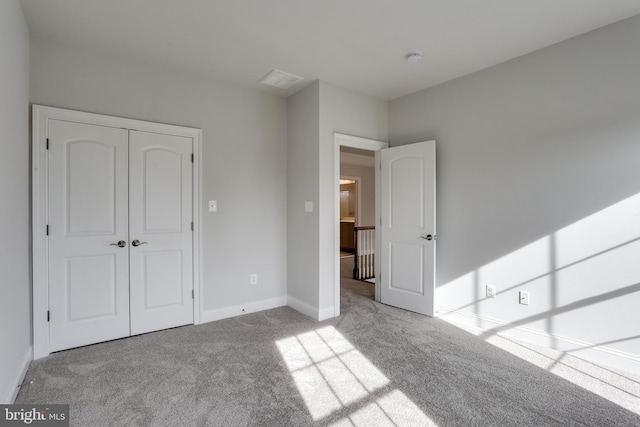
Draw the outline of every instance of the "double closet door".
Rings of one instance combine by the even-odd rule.
[[[192,323],[194,319],[193,297],[192,164],[193,142],[191,138],[59,120],[48,120],[48,218],[49,349],[55,351]]]

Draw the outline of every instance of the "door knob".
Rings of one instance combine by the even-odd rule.
[[[121,240],[116,243],[112,243],[109,245],[117,246],[121,248],[125,247],[126,245],[126,241],[122,240]]]
[[[132,241],[132,246],[136,247],[144,244],[148,244],[148,242],[141,242],[137,239]]]
[[[420,238],[428,240],[430,241],[435,239],[434,235],[428,234],[423,236],[422,235],[418,237],[422,237]]]

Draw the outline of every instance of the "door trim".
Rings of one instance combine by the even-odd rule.
[[[340,219],[340,189],[339,185],[340,173],[340,147],[343,146],[373,151],[377,151],[381,149],[389,147],[389,143],[370,139],[333,132],[334,148],[334,171],[333,175],[334,197],[334,258],[334,317],[340,316],[340,253],[339,249],[340,233],[339,225]],[[375,209],[375,223],[379,224],[379,184],[376,178],[375,189],[376,194]],[[379,242],[378,233],[376,233],[376,246],[375,251],[379,252]],[[376,264],[375,269],[377,275],[379,271],[377,263],[379,257],[375,257]],[[378,283],[376,283],[376,289],[375,294],[377,299],[379,298]],[[376,154],[376,165],[378,156]]]
[[[192,174],[193,183],[192,196],[192,207],[194,227],[193,238],[193,278],[194,300],[194,324],[200,324],[202,308],[201,304],[202,282],[201,256],[202,248],[201,228],[202,172],[202,129],[164,124],[44,106],[33,104],[32,109],[32,269],[33,291],[33,339],[34,359],[42,358],[50,354],[49,339],[49,325],[46,314],[49,309],[48,278],[48,249],[46,231],[48,220],[48,179],[46,142],[48,137],[48,121],[52,119],[90,124],[95,125],[138,130],[147,132],[167,134],[192,138],[194,159]]]

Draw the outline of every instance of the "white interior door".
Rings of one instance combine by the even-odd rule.
[[[193,323],[192,236],[192,165],[191,160],[192,138],[136,131],[130,133],[129,177],[130,181],[130,275],[131,333],[136,334]]]
[[[380,234],[380,302],[430,316],[434,315],[435,266],[435,140],[380,150],[381,219]]]
[[[54,351],[129,336],[129,286],[128,209],[127,130],[55,120],[49,120],[49,239],[49,268],[50,350]]]

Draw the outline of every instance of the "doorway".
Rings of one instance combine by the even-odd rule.
[[[374,226],[380,230],[376,232],[374,250],[375,301],[434,317],[435,296],[436,210],[435,140],[426,141],[390,148],[383,142],[334,133],[334,205],[335,243],[339,241],[339,220],[340,216],[339,199],[340,147],[350,147],[375,152],[375,217]],[[334,244],[334,301],[336,316],[340,314],[340,265],[338,244]]]
[[[388,148],[388,143],[334,132],[334,191],[335,209],[334,213],[335,235],[335,242],[340,242],[340,237],[341,217],[340,206],[341,148],[352,149],[351,154],[357,154],[361,150],[370,153],[374,153],[383,148]],[[334,293],[335,299],[334,304],[336,317],[340,315],[340,287],[341,271],[340,245],[336,244],[334,247]],[[376,223],[376,213],[378,210],[378,201],[377,186],[374,182],[374,189],[373,212],[370,217],[365,217],[361,200],[358,201],[359,208],[357,210],[358,216],[357,221],[358,225],[364,224],[363,221]],[[379,302],[379,292],[377,284],[374,293],[375,300]],[[375,266],[375,272],[380,271]]]

